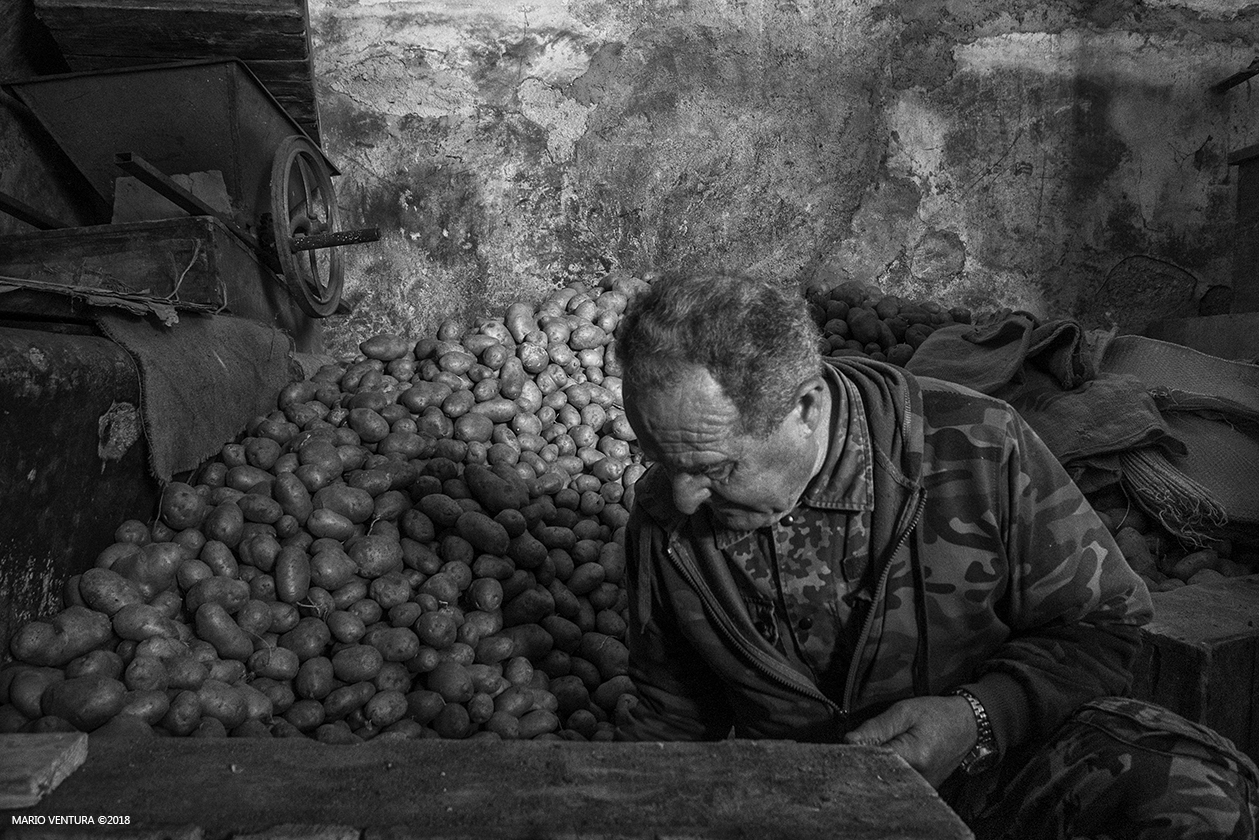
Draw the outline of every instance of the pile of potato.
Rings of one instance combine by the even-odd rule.
[[[895,295],[885,295],[863,283],[849,281],[826,290],[815,290],[807,294],[809,310],[822,332],[823,352],[829,355],[859,355],[905,367],[925,339],[938,327],[956,323],[972,323],[972,313],[964,307],[947,308],[934,301],[911,301]]]
[[[1233,539],[1222,537],[1201,540],[1197,543],[1182,540],[1130,500],[1119,484],[1114,484],[1088,498],[1115,539],[1129,564],[1145,581],[1151,591],[1167,591],[1181,587],[1254,574],[1259,567],[1259,547],[1236,543]]]
[[[647,283],[627,275],[610,275],[599,287],[565,286],[536,306],[520,303],[470,329],[448,321],[430,338],[378,335],[361,343],[359,357],[329,365],[281,390],[276,408],[187,480],[166,486],[155,522],[126,521],[90,569],[66,582],[61,612],[19,628],[10,645],[16,661],[0,671],[0,732],[78,730],[117,735],[308,737],[329,743],[358,743],[375,737],[609,740],[623,707],[635,701],[627,672],[624,534],[635,481],[645,471],[622,407],[615,332],[625,306]],[[904,366],[935,327],[971,321],[971,312],[876,293],[860,283],[807,294],[829,354],[858,354]],[[1092,500],[1137,571],[1157,590],[1250,571],[1223,543],[1189,552],[1113,491]]]
[[[329,365],[281,390],[275,411],[250,423],[245,434],[187,481],[166,486],[155,522],[126,521],[91,569],[67,581],[62,612],[19,628],[11,643],[16,662],[0,672],[0,731],[80,730],[125,735],[308,737],[331,743],[354,743],[376,737],[610,740],[619,705],[633,701],[627,667],[623,537],[635,480],[644,470],[623,412],[614,332],[628,301],[647,284],[629,276],[609,277],[599,288],[560,288],[537,306],[520,303],[469,330],[447,321],[431,339],[381,335],[363,341],[359,358]]]

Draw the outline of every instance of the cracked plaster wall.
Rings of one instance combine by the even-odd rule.
[[[854,0],[534,0],[529,2],[310,0],[325,148],[343,171],[337,190],[352,223],[380,224],[383,241],[349,250],[349,295],[360,302],[355,316],[328,322],[333,331],[431,330],[445,317],[469,320],[572,279],[595,279],[614,267],[635,272],[723,267],[828,284],[853,278],[899,293],[981,308],[1008,306],[1051,316],[1086,313],[1101,293],[1123,306],[1123,288],[1107,278],[1123,259],[1139,254],[1186,273],[1192,294],[1232,279],[1229,244],[1235,194],[1228,152],[1259,141],[1259,109],[1249,82],[1215,95],[1207,87],[1249,65],[1259,30],[1259,3],[1240,0],[983,0]],[[1129,308],[1103,313],[1131,327],[1149,298],[1137,285]]]

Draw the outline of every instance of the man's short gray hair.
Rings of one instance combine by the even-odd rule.
[[[631,395],[645,394],[652,389],[666,389],[677,382],[688,367],[705,367],[739,411],[743,433],[764,437],[783,419],[794,405],[796,386],[822,370],[818,330],[797,287],[774,281],[722,274],[718,275],[684,275],[660,278],[630,305],[617,332],[617,351],[622,361],[624,390]]]

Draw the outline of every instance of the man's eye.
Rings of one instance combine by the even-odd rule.
[[[716,481],[723,481],[730,477],[733,471],[734,465],[727,463],[708,470],[703,474],[709,479]]]

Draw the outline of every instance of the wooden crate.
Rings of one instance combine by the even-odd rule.
[[[307,5],[305,0],[202,0],[194,5],[178,0],[35,0],[36,15],[47,25],[73,71],[105,70],[199,59],[240,57],[274,97],[317,144],[320,139],[318,111],[315,98]]]
[[[1207,725],[1230,740],[1259,762],[1259,691],[1259,575],[1202,584],[1154,594],[1155,618],[1143,631],[1144,645],[1136,667],[1134,695],[1155,702],[1193,721]]]

